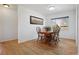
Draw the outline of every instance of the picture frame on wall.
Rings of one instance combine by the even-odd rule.
[[[43,25],[43,19],[35,16],[30,16],[30,24],[41,25]]]

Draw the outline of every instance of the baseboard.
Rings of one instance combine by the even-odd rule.
[[[28,39],[30,40],[24,39],[18,39],[18,43],[23,43],[27,41],[33,40],[35,39]],[[60,39],[67,39],[74,40],[76,39],[66,38],[60,37]]]
[[[70,38],[59,37],[61,38],[59,39],[67,39],[74,40],[76,39]]]
[[[25,40],[27,39],[22,40],[18,39],[18,43],[23,43],[27,41],[34,40],[34,39]]]
[[[5,40],[0,40],[0,42],[2,42],[14,40],[19,40],[17,39],[7,39]]]

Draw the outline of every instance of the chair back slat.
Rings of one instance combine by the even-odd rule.
[[[58,25],[55,25],[53,28],[54,36],[54,40],[58,41],[59,40],[59,36],[60,28]]]
[[[36,27],[36,31],[39,32],[41,32],[41,28],[40,27]]]

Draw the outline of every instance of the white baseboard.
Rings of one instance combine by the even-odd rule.
[[[35,39],[28,39],[30,40],[24,39],[18,39],[18,43],[22,43],[28,41],[33,40]],[[60,39],[69,39],[74,40],[76,39],[68,38],[60,37]]]
[[[60,37],[60,39],[68,39],[75,40],[77,39],[71,38]]]
[[[28,39],[30,40],[22,39],[24,40],[20,39],[22,40],[18,39],[18,43],[22,43],[28,41],[33,40],[35,39]]]
[[[19,40],[17,39],[12,39],[14,38],[10,39],[0,40],[0,42],[3,42],[13,40]]]

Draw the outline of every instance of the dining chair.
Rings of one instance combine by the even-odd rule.
[[[60,28],[58,25],[55,25],[53,28],[53,33],[54,31],[53,38],[53,42],[54,40],[57,44],[59,40],[59,36]]]
[[[38,40],[42,40],[44,37],[44,35],[39,32],[41,32],[41,28],[40,27],[36,27],[36,29],[38,36]]]

